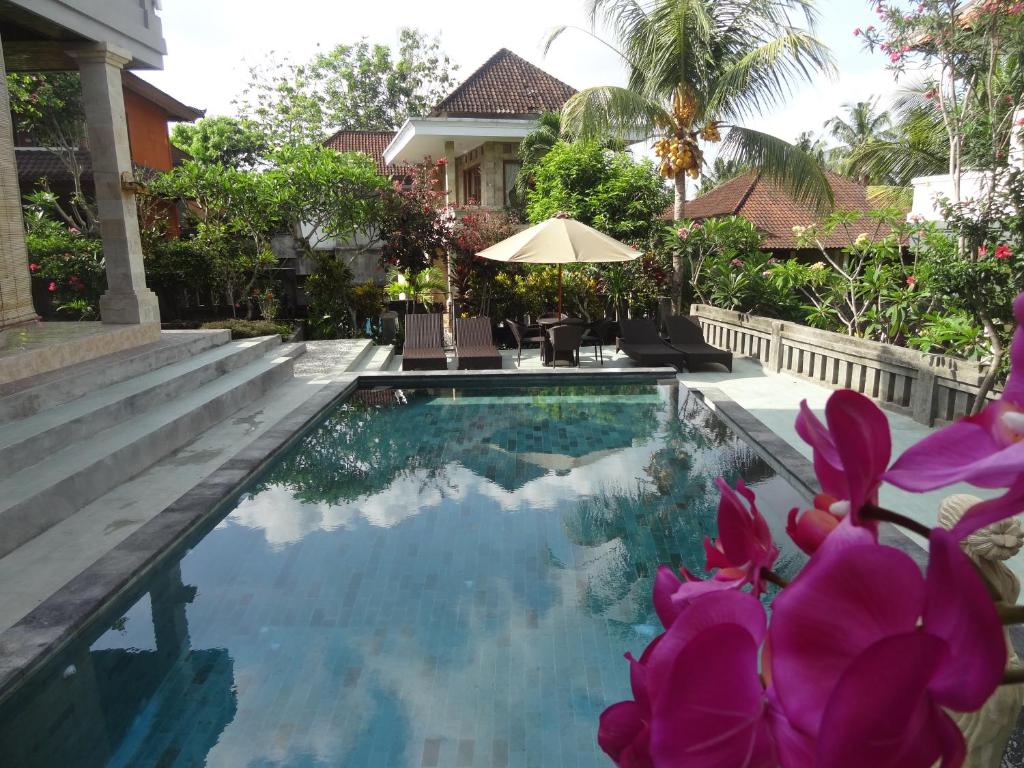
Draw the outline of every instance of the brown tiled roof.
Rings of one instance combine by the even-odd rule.
[[[46,148],[26,147],[17,147],[15,151],[19,182],[23,193],[31,192],[35,187],[38,180],[46,177],[52,184],[63,184],[71,182],[71,176],[63,162],[55,153]],[[78,160],[83,170],[83,180],[91,179],[91,161],[89,153],[84,150],[77,150]]]
[[[822,218],[808,206],[794,200],[776,184],[765,179],[756,171],[749,171],[686,203],[685,218],[698,220],[733,215],[741,216],[752,222],[764,235],[764,247],[771,249],[786,249],[797,248],[792,230],[793,226],[809,226]],[[854,181],[826,170],[826,175],[833,189],[836,211],[871,211],[873,208],[867,199],[867,188]],[[824,240],[825,247],[837,248],[849,245],[849,236],[841,228]],[[873,219],[865,217],[852,224],[853,231],[875,233],[879,224]],[[666,210],[666,218],[672,219],[672,208]]]
[[[391,177],[408,175],[414,172],[410,167],[386,164],[383,157],[384,151],[395,135],[395,131],[362,131],[340,130],[325,141],[325,145],[340,152],[361,152],[368,155],[376,162],[379,171],[383,176]]]
[[[540,69],[509,50],[502,48],[496,53],[432,110],[433,116],[502,117],[536,115],[546,111],[559,111],[563,105],[576,91],[570,86]]]
[[[184,104],[152,84],[125,69],[122,73],[122,81],[123,87],[137,94],[165,111],[169,120],[181,122],[193,122],[205,116],[206,110],[200,109]]]

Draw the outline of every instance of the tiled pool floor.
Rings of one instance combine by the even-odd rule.
[[[624,650],[639,651],[657,630],[649,598],[653,571],[660,562],[701,565],[703,535],[714,533],[713,477],[744,478],[756,489],[780,539],[786,511],[799,501],[792,490],[684,389],[667,384],[495,391],[417,390],[368,397],[388,405],[342,405],[269,468],[200,541],[156,571],[133,606],[120,607],[0,709],[0,765],[79,766],[527,766],[607,766],[595,743],[597,716],[604,707],[628,694]]]

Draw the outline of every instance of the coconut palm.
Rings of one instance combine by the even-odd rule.
[[[515,179],[511,197],[512,207],[520,213],[525,211],[526,196],[533,183],[534,170],[543,158],[559,140],[561,136],[561,118],[558,113],[546,112],[539,117],[537,124],[520,142],[519,153],[522,164],[520,170]]]
[[[852,104],[848,103],[843,105],[844,115],[837,115],[824,122],[824,126],[833,138],[840,142],[840,146],[835,148],[832,156],[843,173],[850,173],[848,158],[866,144],[877,141],[890,141],[894,138],[891,115],[887,110],[877,111],[878,98],[867,101],[863,101]],[[857,174],[860,182],[865,185],[873,181],[878,184],[881,180],[862,167]]]
[[[744,161],[784,187],[796,198],[824,208],[832,203],[832,191],[819,164],[803,151],[772,135],[736,124],[784,100],[795,80],[809,80],[817,73],[834,71],[831,53],[812,33],[817,13],[811,0],[587,0],[593,35],[599,26],[612,30],[616,43],[601,41],[620,54],[629,71],[626,87],[603,86],[584,89],[567,101],[562,112],[562,127],[580,136],[612,135],[633,141],[654,139],[662,175],[675,180],[675,219],[685,217],[686,177],[697,178],[703,165],[702,142],[718,142],[727,131],[720,154]],[[548,47],[570,27],[558,27],[549,35]],[[682,263],[675,265],[677,289],[682,284]],[[807,29],[797,27],[790,16],[800,15]]]

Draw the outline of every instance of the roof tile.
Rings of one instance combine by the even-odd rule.
[[[558,111],[571,96],[576,93],[575,89],[505,48],[498,51],[431,111],[434,116],[457,116],[472,117],[536,115],[546,111]]]
[[[752,222],[765,236],[763,247],[771,249],[792,249],[797,247],[792,230],[793,226],[809,226],[822,218],[805,204],[795,201],[776,184],[762,178],[757,171],[749,171],[688,202],[685,207],[686,218],[698,220],[733,215],[741,216]],[[874,207],[867,201],[867,189],[858,183],[827,170],[826,175],[833,189],[836,211],[871,211]],[[849,245],[845,230],[836,230],[824,241],[826,248],[837,248]],[[854,222],[851,228],[855,231],[875,232],[879,225],[875,220],[866,216]],[[672,210],[668,209],[666,218],[672,218]]]
[[[384,151],[395,135],[395,131],[359,131],[341,130],[325,141],[325,145],[341,152],[361,152],[371,157],[376,163],[379,171],[382,175],[390,177],[408,175],[414,170],[404,166],[386,164],[383,158]]]

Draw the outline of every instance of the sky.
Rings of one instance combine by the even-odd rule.
[[[412,26],[439,37],[443,48],[459,66],[456,76],[460,82],[501,47],[506,47],[578,89],[591,86],[623,83],[624,75],[612,51],[582,33],[569,31],[545,57],[542,44],[551,27],[564,24],[588,27],[583,0],[519,0],[499,5],[485,0],[291,0],[285,3],[275,0],[166,0],[161,15],[168,52],[163,71],[138,73],[183,102],[208,111],[208,115],[233,114],[231,102],[247,81],[248,66],[264,61],[271,51],[297,61],[308,60],[318,51],[367,36],[371,41],[396,44],[399,27]],[[819,77],[811,83],[797,86],[788,102],[746,125],[792,140],[805,129],[821,134],[825,120],[841,111],[842,105],[877,96],[886,104],[896,86],[880,55],[864,52],[852,29],[869,24],[873,16],[866,0],[817,0],[820,13],[819,37],[832,49],[840,75],[835,78]]]

